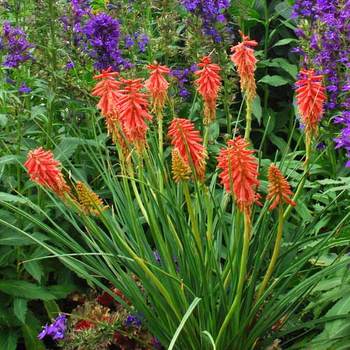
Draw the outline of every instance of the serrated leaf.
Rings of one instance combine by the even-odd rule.
[[[13,310],[14,308],[14,313],[19,320],[23,323],[25,323],[27,311],[28,310],[27,305],[27,300],[22,298],[16,298],[14,299]]]
[[[267,75],[258,81],[261,83],[263,83],[276,87],[282,86],[290,83],[289,82],[289,81],[282,77],[278,75],[272,75],[274,76]]]
[[[0,291],[7,294],[17,297],[21,297],[22,298],[36,300],[34,299],[45,300],[51,300],[55,299],[55,296],[47,291],[46,289],[37,285],[26,281],[16,280],[0,280]]]

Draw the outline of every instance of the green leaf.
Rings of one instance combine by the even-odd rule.
[[[255,116],[259,123],[259,124],[261,123],[262,113],[261,100],[259,96],[257,94],[253,101],[252,108],[252,112],[254,116]]]
[[[344,315],[344,319],[340,319],[332,321],[327,322],[325,326],[324,330],[319,336],[315,337],[312,343],[328,343],[329,345],[334,344],[333,346],[326,349],[334,349],[338,348],[335,345],[338,339],[349,339],[350,331],[350,324],[349,320],[350,310],[350,295],[346,295],[341,299],[327,312],[326,316],[339,316]]]
[[[44,301],[44,305],[48,315],[50,319],[52,319],[56,317],[60,313],[60,309],[58,305],[54,300],[49,300],[51,301]]]
[[[275,43],[273,46],[274,47],[287,45],[293,42],[298,42],[298,40],[294,38],[284,38],[286,39],[282,39]]]
[[[18,337],[17,333],[15,331],[8,329],[9,330],[4,329],[6,330],[0,330],[0,349],[3,350],[16,350]]]
[[[5,155],[7,156],[0,157],[0,166],[6,165],[7,164],[22,163],[24,161],[24,157],[23,156],[15,155]]]
[[[259,82],[268,84],[268,85],[276,87],[281,86],[288,84],[289,84],[289,81],[282,77],[278,75],[272,75],[274,76],[267,75],[260,79]]]
[[[35,243],[32,239],[21,234],[15,231],[9,230],[2,230],[4,231],[0,231],[0,245],[9,246],[23,246],[34,245]],[[48,238],[44,235],[40,233],[33,233],[32,236],[43,241],[47,240]]]
[[[187,311],[183,317],[176,331],[175,332],[170,344],[168,348],[168,350],[172,350],[174,347],[177,339],[179,335],[187,320],[191,315],[193,311],[197,305],[201,300],[200,298],[196,297],[193,301],[189,307]]]
[[[40,283],[41,281],[41,279],[44,274],[44,272],[41,264],[37,261],[29,261],[28,263],[27,261],[24,265],[25,270],[36,280]]]
[[[8,119],[6,115],[4,114],[0,114],[0,125],[1,127],[5,127],[7,125]]]
[[[0,192],[0,202],[3,201],[3,202],[18,203],[23,204],[28,203],[29,200],[26,198],[25,198],[18,196],[3,192]]]
[[[24,298],[28,299],[32,299],[49,300],[55,299],[55,296],[47,291],[47,290],[35,284],[26,281],[16,280],[0,280],[0,291],[10,295]]]
[[[19,320],[23,323],[25,323],[27,311],[27,300],[22,298],[16,298],[15,297],[13,306],[14,310],[14,313]]]
[[[262,61],[261,64],[268,67],[274,67],[282,69],[288,73],[295,80],[298,72],[298,68],[297,66],[292,64],[287,60],[283,58],[274,58],[276,59]]]
[[[25,346],[26,350],[45,350],[46,348],[42,342],[38,340],[37,336],[40,330],[40,325],[39,321],[35,318],[31,312],[29,312],[27,318],[27,323],[24,324],[21,328],[25,344]]]

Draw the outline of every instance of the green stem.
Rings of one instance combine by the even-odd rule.
[[[241,259],[240,269],[237,290],[234,300],[228,313],[219,331],[219,333],[215,343],[217,348],[220,348],[220,343],[222,339],[224,333],[235,312],[237,308],[240,309],[243,287],[246,275],[248,257],[249,249],[250,236],[251,232],[251,226],[250,215],[244,212],[244,228],[243,247]],[[239,323],[239,314],[236,318],[237,325]]]
[[[192,201],[190,195],[189,188],[187,182],[183,182],[183,189],[187,206],[189,215],[190,217],[192,229],[197,246],[200,253],[201,255],[202,253],[202,248],[200,232],[199,231],[197,221],[193,210],[193,206]]]
[[[142,213],[145,218],[146,222],[150,223],[149,222],[149,219],[147,213],[147,212],[144,206],[136,185],[134,174],[134,171],[131,162],[128,165],[128,170],[130,177],[131,186],[132,186],[135,197],[138,204]]]
[[[50,18],[50,34],[51,40],[50,47],[52,63],[53,72],[56,72],[57,64],[57,59],[56,50],[57,46],[56,44],[55,27],[56,15],[54,5],[54,0],[49,0],[48,3]]]
[[[163,160],[164,155],[163,150],[163,118],[162,113],[158,112],[157,114],[158,124],[158,132],[159,152],[159,156],[161,163],[162,164],[163,164],[164,158]],[[160,175],[159,180],[160,192],[163,193],[164,185],[162,169],[162,166],[160,168]]]
[[[302,179],[298,186],[294,196],[292,200],[296,202],[300,195],[304,187],[306,180],[310,167],[311,146],[311,138],[307,133],[306,135],[306,158],[304,164],[304,170]],[[288,205],[288,206],[283,215],[283,219],[286,220],[290,214],[291,211],[293,207],[292,205]]]
[[[273,251],[272,257],[270,261],[269,265],[258,291],[256,300],[258,301],[262,295],[265,290],[269,280],[273,272],[279,255],[282,238],[284,221],[282,206],[279,206],[278,223],[278,227],[276,239]]]
[[[209,137],[209,125],[205,125],[204,135],[204,139],[203,144],[205,148],[206,149],[207,149]]]
[[[250,139],[251,128],[252,118],[252,101],[247,99],[246,102],[246,122],[245,135],[245,139],[249,141]]]

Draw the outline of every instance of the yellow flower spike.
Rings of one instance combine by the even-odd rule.
[[[100,211],[106,210],[108,206],[104,206],[103,202],[98,195],[89,188],[84,183],[79,181],[76,185],[77,198],[79,203],[80,207],[85,214],[89,214],[97,216],[102,212]]]
[[[175,182],[185,181],[189,180],[191,173],[191,169],[190,167],[184,160],[181,156],[179,152],[175,147],[172,152],[172,168],[173,178]]]

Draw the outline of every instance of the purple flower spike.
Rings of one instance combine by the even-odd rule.
[[[63,340],[65,336],[65,332],[67,327],[67,319],[65,314],[61,314],[49,325],[46,324],[41,332],[39,334],[37,339],[42,340],[47,336],[51,337],[54,340]]]
[[[25,94],[29,93],[33,90],[29,87],[23,82],[20,86],[18,90],[20,92],[18,93]]]
[[[21,64],[27,61],[32,58],[30,51],[34,46],[27,41],[27,35],[21,28],[17,27],[12,27],[9,22],[5,21],[3,24],[3,29],[2,33],[0,37],[0,50],[4,51],[5,55],[4,57],[3,66],[7,68],[17,68]]]

